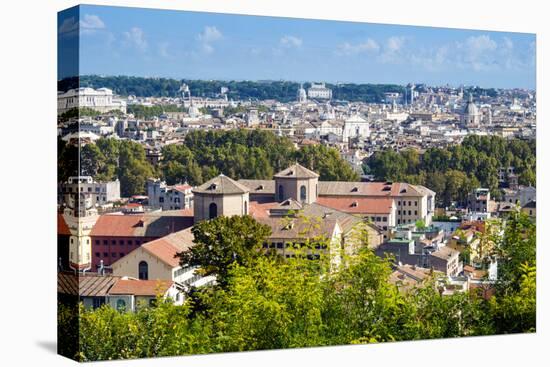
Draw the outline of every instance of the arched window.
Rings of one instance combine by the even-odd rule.
[[[248,215],[248,205],[247,201],[244,201],[244,215]]]
[[[138,278],[142,280],[148,280],[148,266],[147,262],[143,261],[141,261],[138,266]]]
[[[213,219],[217,217],[217,204],[215,203],[211,203],[209,206],[209,219]]]
[[[303,202],[307,201],[306,200],[307,195],[306,194],[306,189],[305,185],[302,185],[300,188],[300,200]]]
[[[116,305],[116,309],[121,312],[127,311],[126,310],[126,304],[125,300],[121,299],[118,299]]]
[[[279,191],[278,189],[279,195],[279,200],[280,202],[284,200],[284,190],[283,185],[279,185]]]

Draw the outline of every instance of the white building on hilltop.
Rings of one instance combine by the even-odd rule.
[[[317,84],[313,82],[310,88],[308,88],[307,94],[309,98],[314,99],[331,99],[332,97],[332,90],[326,87],[325,83],[321,83]]]
[[[75,108],[89,108],[97,111],[103,113],[115,110],[126,113],[126,102],[122,100],[115,98],[111,89],[105,88],[100,88],[96,90],[92,88],[79,88],[69,90],[66,92],[58,92],[58,114],[61,114]]]

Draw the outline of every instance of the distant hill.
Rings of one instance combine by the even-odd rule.
[[[124,96],[133,95],[144,97],[152,96],[157,97],[176,97],[182,82],[188,84],[193,96],[206,97],[214,97],[218,95],[222,86],[229,88],[228,98],[235,100],[259,100],[274,99],[284,102],[295,101],[299,83],[286,81],[230,81],[208,80],[181,80],[166,78],[152,78],[125,76],[108,76],[86,75],[80,77],[80,86],[96,88],[105,87],[111,89],[117,94]],[[336,85],[327,83],[327,87],[333,89],[333,98],[337,100],[358,101],[376,103],[384,101],[384,92],[398,92],[403,93],[404,87],[399,85],[391,84],[340,84]],[[68,78],[58,81],[58,91],[64,91],[78,87],[78,78]],[[308,88],[311,84],[305,82],[304,87]]]

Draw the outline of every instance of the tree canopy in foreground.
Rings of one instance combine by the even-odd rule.
[[[378,257],[365,246],[354,255],[346,258],[340,271],[328,274],[305,257],[282,259],[277,256],[244,256],[248,261],[238,261],[239,257],[224,263],[226,280],[224,285],[216,285],[192,290],[181,307],[159,298],[156,306],[140,308],[136,313],[121,313],[107,305],[95,310],[85,310],[82,306],[72,314],[60,305],[59,329],[67,333],[78,333],[80,349],[73,357],[84,361],[283,348],[335,345],[511,333],[534,332],[536,327],[536,292],[535,225],[523,213],[513,213],[508,220],[502,237],[495,241],[502,257],[500,261],[502,271],[494,296],[487,300],[475,292],[441,296],[432,282],[412,292],[402,292],[387,279],[392,269],[389,260]],[[250,220],[242,220],[242,225],[248,224],[253,228],[241,230],[259,235],[264,231]],[[217,248],[209,255],[204,248],[200,258],[216,257]],[[241,251],[256,251],[256,239]],[[79,330],[75,330],[71,323],[78,322]],[[213,240],[209,238],[202,241],[206,244]]]

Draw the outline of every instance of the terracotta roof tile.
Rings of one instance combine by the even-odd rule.
[[[57,218],[57,233],[63,235],[71,235],[71,233],[69,227],[68,227],[64,218],[62,214],[58,213]]]
[[[348,213],[359,214],[390,214],[393,206],[393,200],[388,197],[369,197],[365,198],[361,197],[354,198],[344,197],[319,197],[316,203],[338,210]]]
[[[108,293],[112,295],[124,295],[147,296],[154,296],[158,294],[165,294],[168,289],[175,283],[170,280],[149,280],[127,279],[119,279],[112,287]]]
[[[108,275],[100,275],[96,273],[89,273],[77,275],[71,272],[60,272],[57,277],[58,281],[58,293],[74,295],[78,295],[82,297],[101,297],[107,295],[112,286],[121,277]]]
[[[179,266],[179,258],[175,257],[177,253],[187,249],[193,246],[193,235],[190,228],[177,232],[156,240],[147,243],[142,246],[144,250],[145,250],[165,263],[172,267],[175,267]]]
[[[175,211],[135,215],[122,215],[108,214],[100,216],[93,228],[91,232],[91,236],[105,236],[109,237],[116,236],[130,237],[134,236],[139,237],[162,237],[174,232],[193,226],[193,216],[184,215],[189,213],[181,211]]]

